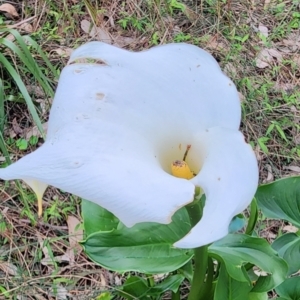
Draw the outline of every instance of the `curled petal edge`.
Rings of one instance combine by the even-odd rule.
[[[196,186],[200,186],[203,189],[206,196],[206,201],[202,218],[188,234],[173,245],[176,247],[181,248],[194,248],[206,245],[222,238],[228,234],[228,229],[230,222],[234,216],[244,210],[251,202],[258,186],[258,168],[256,158],[251,146],[246,143],[242,134],[238,131],[219,127],[214,127],[199,133],[197,138],[203,143],[203,162],[201,170],[198,175],[191,180]]]

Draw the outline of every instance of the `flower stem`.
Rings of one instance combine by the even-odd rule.
[[[194,249],[195,256],[194,254],[194,271],[192,283],[190,291],[188,298],[188,300],[197,300],[206,299],[205,296],[206,296],[204,292],[204,295],[202,291],[204,288],[204,281],[206,273],[208,258],[207,250],[207,246],[205,246]],[[202,296],[201,298],[199,297]]]
[[[180,300],[180,291],[178,288],[178,291],[176,293],[172,292],[172,295],[171,300]]]
[[[205,287],[204,279],[205,280],[206,273],[208,261],[208,257],[207,246],[202,246],[194,249],[194,272],[190,292],[187,300],[206,300],[206,294],[203,290]],[[190,219],[191,225],[194,226],[196,225],[202,216],[202,205],[198,201],[186,206]]]

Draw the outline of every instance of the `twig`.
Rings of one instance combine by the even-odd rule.
[[[21,21],[20,22],[13,25],[8,25],[7,27],[11,29],[12,29],[16,28],[25,23],[27,23],[32,20],[36,18],[36,16],[33,16],[29,18]]]

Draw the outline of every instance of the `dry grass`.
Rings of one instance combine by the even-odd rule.
[[[273,1],[267,0],[237,1],[233,0],[221,1],[216,0],[182,1],[185,9],[171,7],[170,1],[156,0],[140,1],[136,0],[118,1],[87,1],[67,0],[61,1],[29,0],[27,1],[9,1],[17,10],[19,17],[13,18],[8,15],[1,15],[2,21],[13,26],[23,34],[30,34],[41,46],[58,70],[65,65],[71,49],[87,41],[103,39],[107,42],[132,50],[143,50],[155,45],[173,42],[186,42],[195,44],[209,51],[219,62],[224,71],[235,81],[240,93],[243,112],[242,131],[255,150],[260,168],[261,182],[267,182],[299,172],[300,150],[300,17],[292,14],[300,9],[300,4],[295,1]],[[35,222],[36,203],[33,196],[29,190],[20,198],[18,189],[13,183],[9,185],[1,182],[0,190],[0,285],[8,291],[8,299],[91,299],[104,290],[114,291],[126,276],[108,272],[88,260],[81,251],[74,252],[74,260],[64,256],[70,248],[68,217],[73,216],[80,220],[80,212],[79,199],[53,189],[49,190],[45,197],[47,206],[43,221]],[[41,139],[23,151],[16,145],[16,139],[26,139],[26,134],[34,125],[22,98],[8,78],[7,73],[0,66],[1,75],[5,83],[6,104],[6,125],[4,134],[12,159],[16,160],[42,143]],[[29,88],[36,105],[40,108],[40,119],[46,123],[51,100],[43,93],[38,93],[38,86],[30,77],[21,77]],[[81,25],[84,19],[99,28],[98,34],[94,36],[84,31]],[[272,49],[263,69],[257,59],[262,49]],[[13,53],[7,53],[11,60],[15,60]],[[276,235],[281,225],[275,223]],[[27,29],[21,24],[30,24]],[[268,37],[264,31],[268,29]],[[53,85],[57,83],[53,77]]]

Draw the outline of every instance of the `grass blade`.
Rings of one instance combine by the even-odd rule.
[[[27,67],[30,72],[36,79],[42,87],[47,94],[51,97],[53,97],[54,93],[52,88],[49,83],[47,78],[45,77],[40,68],[32,57],[25,44],[23,40],[21,38],[21,44],[19,43],[22,50],[14,43],[5,38],[1,38],[0,41],[0,45],[3,45],[7,47],[17,55],[23,64]],[[27,51],[25,53],[24,48],[25,47]]]
[[[0,80],[0,133],[3,133],[4,129],[4,124],[5,118],[4,120],[5,115],[4,110],[4,92],[3,83],[1,79]]]
[[[23,96],[27,104],[29,110],[32,116],[33,120],[34,121],[43,137],[45,137],[45,134],[42,125],[41,121],[37,113],[37,111],[35,107],[29,94],[28,93],[26,88],[20,76],[19,75],[2,53],[0,53],[0,62],[3,64],[6,69],[10,74],[14,80]]]

